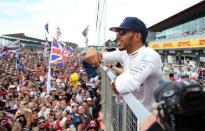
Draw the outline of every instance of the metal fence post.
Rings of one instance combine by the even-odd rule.
[[[150,115],[150,112],[141,104],[139,100],[137,100],[135,96],[131,93],[126,94],[122,94],[122,96],[124,100],[123,105],[122,103],[120,104],[116,103],[115,97],[116,97],[112,92],[111,88],[110,79],[116,77],[116,74],[112,73],[113,72],[109,69],[105,69],[101,74],[102,74],[102,85],[101,89],[103,101],[103,112],[104,117],[103,122],[104,122],[106,131],[137,131],[137,117],[138,115],[138,120],[142,121]]]
[[[123,124],[122,123],[123,126],[122,127],[123,131],[127,131],[126,127],[127,119],[127,105],[124,101],[123,106],[123,120],[122,118]]]

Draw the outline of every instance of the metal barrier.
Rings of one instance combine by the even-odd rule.
[[[150,113],[136,98],[132,93],[130,93],[122,95],[124,102],[119,103],[116,99],[116,97],[114,93],[113,94],[110,85],[111,87],[111,79],[116,77],[116,75],[113,71],[108,68],[104,67],[104,69],[101,74],[102,74],[102,81],[101,92],[103,104],[102,103],[103,109],[103,122],[105,127],[105,131],[137,131],[137,118],[138,116],[138,121],[142,121],[150,115]]]

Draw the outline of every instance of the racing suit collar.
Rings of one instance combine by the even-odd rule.
[[[127,55],[132,56],[133,56],[137,54],[139,51],[144,49],[146,47],[144,46],[141,47],[132,53]]]

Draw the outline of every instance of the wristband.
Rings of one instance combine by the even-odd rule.
[[[111,69],[113,67],[112,63],[109,67]]]

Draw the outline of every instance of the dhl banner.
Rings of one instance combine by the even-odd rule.
[[[200,38],[202,39],[197,39],[181,40],[177,41],[165,42],[158,42],[154,43],[154,42],[149,44],[149,48],[150,47],[154,49],[166,49],[181,48],[196,48],[205,47],[205,38]]]

